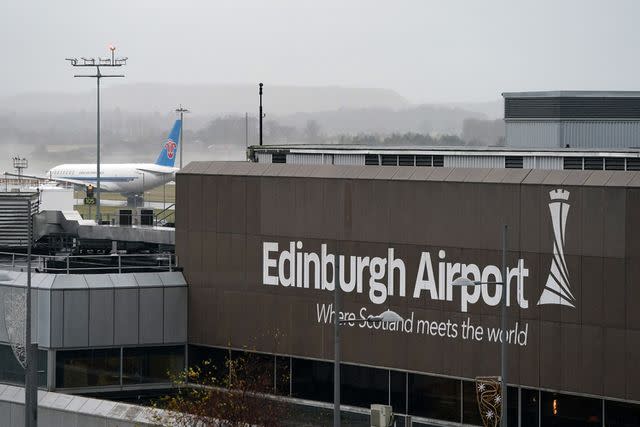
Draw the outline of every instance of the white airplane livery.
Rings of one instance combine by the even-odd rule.
[[[112,164],[100,164],[100,186],[102,192],[116,192],[126,196],[139,194],[164,184],[174,179],[175,173],[179,168],[174,167],[181,128],[181,120],[177,119],[155,163],[134,163]],[[93,186],[97,184],[96,164],[61,164],[46,172],[46,176],[37,178],[43,178],[58,182],[72,184],[85,187]]]

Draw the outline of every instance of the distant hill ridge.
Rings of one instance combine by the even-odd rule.
[[[108,84],[101,90],[102,106],[105,110],[118,108],[130,112],[158,112],[163,113],[175,109],[180,103],[200,114],[215,114],[253,112],[258,107],[258,85],[239,84],[235,85],[214,84],[210,85],[196,84],[132,83],[134,84]],[[393,90],[378,88],[355,88],[332,86],[323,87],[271,85],[265,83],[263,101],[267,114],[290,114],[300,112],[327,111],[331,110],[371,108],[398,109],[410,106],[409,102]],[[30,93],[11,96],[0,100],[3,111],[30,112],[72,112],[86,110],[95,110],[95,85],[83,93]]]

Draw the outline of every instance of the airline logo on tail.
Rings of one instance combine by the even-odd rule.
[[[176,154],[176,149],[178,145],[182,124],[179,118],[175,123],[155,163],[156,165],[163,166],[174,167]]]
[[[165,145],[166,153],[167,151],[167,156],[169,159],[173,159],[175,154],[175,149],[177,145],[172,139],[168,139],[168,140]]]

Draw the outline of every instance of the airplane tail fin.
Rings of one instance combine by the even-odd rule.
[[[169,135],[167,140],[164,145],[162,150],[159,155],[155,163],[156,165],[173,167],[175,163],[175,159],[177,155],[178,151],[177,152],[178,147],[180,134],[181,130],[181,120],[177,119]]]

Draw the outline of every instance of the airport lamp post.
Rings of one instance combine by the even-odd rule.
[[[507,240],[507,225],[503,225],[502,242],[502,270],[501,268],[502,281],[492,281],[486,282],[476,281],[472,281],[466,277],[460,277],[454,280],[451,284],[453,286],[480,286],[490,284],[498,284],[502,285],[501,311],[501,327],[502,331],[501,350],[501,417],[500,426],[507,427],[507,387],[507,339],[506,341],[507,313],[508,283],[507,276],[506,254]]]
[[[375,316],[369,315],[366,319],[342,320],[339,319],[341,300],[341,293],[339,283],[339,276],[338,259],[336,259],[336,266],[334,270],[334,281],[335,285],[334,290],[334,400],[333,427],[340,427],[341,423],[340,416],[340,381],[341,345],[340,330],[340,326],[346,323],[371,323],[380,322],[383,324],[396,323],[404,320],[400,315],[395,312],[388,309],[379,315]]]
[[[97,152],[96,175],[96,220],[99,225],[101,218],[101,204],[100,161],[100,81],[102,78],[125,77],[124,75],[105,75],[100,72],[100,67],[120,67],[126,64],[127,58],[115,58],[115,46],[109,46],[111,53],[111,58],[87,58],[81,57],[80,59],[76,58],[66,58],[73,67],[96,67],[96,74],[90,75],[73,75],[76,77],[95,78],[97,83]]]
[[[180,149],[180,161],[179,165],[181,171],[183,167],[183,140],[184,118],[184,113],[188,113],[191,112],[187,109],[182,107],[181,103],[179,107],[174,111],[178,113],[179,113],[181,122],[180,129],[179,143]]]
[[[263,113],[262,97],[263,95],[263,83],[259,83],[259,145],[262,146],[263,144],[263,118],[265,117]]]
[[[25,326],[25,425],[27,427],[37,427],[37,344],[32,344],[31,311],[32,311],[31,296],[32,292],[31,285],[31,250],[33,233],[32,202],[30,198],[27,202],[28,217],[27,250],[27,276]]]

